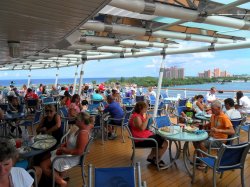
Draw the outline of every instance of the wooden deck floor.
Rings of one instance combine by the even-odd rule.
[[[212,172],[210,168],[207,173],[197,170],[196,176],[196,180],[195,184],[191,185],[191,179],[186,172],[185,168],[183,163],[182,156],[177,161],[177,167],[173,166],[166,170],[158,171],[156,167],[148,163],[146,160],[149,150],[147,149],[137,150],[136,155],[136,161],[140,161],[141,165],[142,173],[142,179],[146,181],[149,187],[179,187],[177,186],[186,187],[192,186],[197,187],[202,187],[200,186],[208,187],[212,186]],[[131,141],[127,137],[125,143],[122,143],[120,135],[116,140],[112,140],[106,141],[103,146],[100,139],[96,139],[94,143],[91,148],[89,155],[87,157],[87,164],[90,163],[97,167],[105,167],[126,166],[130,165],[130,159],[132,151]],[[225,172],[221,180],[217,174],[217,185],[220,187],[234,187],[241,186],[240,177],[240,172],[236,170],[235,171]],[[82,185],[80,173],[80,168],[75,168],[70,171],[70,187],[77,187]],[[250,186],[250,154],[249,154],[246,161],[245,168],[245,178],[246,186]],[[246,133],[242,132],[242,136],[241,141],[247,140]],[[164,154],[164,161],[169,162],[168,154]]]

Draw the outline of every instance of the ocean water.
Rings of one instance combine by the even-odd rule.
[[[9,86],[11,82],[12,81],[14,81],[15,85],[15,86],[19,87],[26,83],[27,86],[27,79],[17,79],[19,80],[0,80],[0,86]],[[38,85],[42,83],[42,84],[46,85],[53,84],[55,83],[55,79],[31,79],[31,84]],[[112,78],[83,78],[83,82],[86,83],[91,83],[92,81],[96,81],[96,83],[101,83],[106,81]],[[58,79],[58,83],[61,84],[73,84],[74,82],[74,78],[60,78],[62,79]],[[77,82],[79,82],[79,79],[77,79]]]
[[[242,90],[242,91],[246,90],[250,91],[250,82],[227,82],[223,84],[219,83],[207,83],[203,84],[189,85],[176,86],[172,88],[182,88],[203,89],[208,89],[208,90],[212,87],[216,87],[217,90],[236,90],[234,91]]]

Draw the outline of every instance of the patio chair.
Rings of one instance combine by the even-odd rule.
[[[250,123],[248,123],[242,126],[241,127],[242,130],[248,132],[248,142],[250,142]]]
[[[54,102],[54,98],[52,97],[46,97],[42,99],[42,103],[44,104],[52,102]]]
[[[145,97],[142,95],[137,95],[135,99],[136,102],[143,101],[145,100]]]
[[[31,132],[33,136],[34,134],[34,126],[39,124],[40,123],[40,119],[42,114],[42,111],[41,110],[37,110],[35,113],[35,115],[33,119],[34,120],[26,120],[22,123],[18,125],[23,126],[27,129],[27,127],[31,126],[29,127],[31,127]]]
[[[192,183],[196,182],[195,181],[195,177],[196,163],[197,159],[209,167],[213,169],[213,186],[216,187],[216,173],[222,173],[225,171],[239,169],[241,170],[241,183],[243,187],[245,186],[244,177],[244,166],[246,157],[250,147],[250,142],[236,145],[227,145],[223,144],[219,150],[218,154],[215,156],[209,154],[199,149],[195,150],[193,161],[194,165],[193,170]],[[197,154],[199,152],[206,156],[204,157],[198,157]]]
[[[213,147],[212,148],[212,143],[215,141],[219,141],[226,144],[227,145],[233,145],[235,140],[237,140],[237,144],[239,144],[240,131],[241,125],[245,120],[245,118],[241,118],[232,120],[231,121],[233,125],[234,131],[235,129],[235,134],[230,136],[229,135],[227,139],[213,139],[209,140],[208,154],[209,152],[210,154],[211,150],[218,150],[221,148]]]
[[[164,103],[162,102],[160,102],[158,106],[157,112],[157,116],[161,116],[163,112],[165,109]],[[147,111],[147,113],[153,115],[153,111],[154,113],[153,109],[151,109]]]
[[[133,99],[129,97],[123,97],[122,100],[122,104],[125,105],[132,105],[133,103]]]
[[[124,129],[127,125],[128,126],[130,116],[132,112],[133,111],[125,111],[124,114],[123,118],[119,119],[109,117],[106,125],[108,126],[106,127],[110,126],[121,127],[121,132],[123,143],[125,143],[124,133]],[[121,121],[121,124],[117,125],[119,124],[112,124],[112,121]]]
[[[34,183],[33,187],[38,187],[38,184],[37,177],[36,173],[34,169],[30,169],[26,171],[34,178]]]
[[[158,159],[158,143],[155,139],[151,138],[137,138],[133,137],[133,136],[129,127],[130,126],[126,126],[129,136],[130,140],[131,138],[132,146],[132,152],[131,159],[133,166],[135,162],[134,160],[135,158],[135,150],[138,149],[150,149],[155,148],[156,150],[156,161],[157,169],[160,170]],[[145,140],[154,142],[155,146],[149,147],[140,147],[135,145],[135,141],[145,141]]]
[[[179,99],[177,107],[178,105],[178,107],[182,106],[186,106],[186,104],[188,100],[188,98],[182,98],[184,99]]]
[[[235,135],[234,136],[237,136],[237,142],[239,145],[240,131],[241,127],[245,121],[246,119],[246,117],[242,117],[244,118],[232,119],[230,120],[232,124],[235,131]],[[232,138],[233,136],[229,136],[229,138]]]
[[[157,98],[153,95],[149,95],[148,97],[147,95],[147,99],[149,106],[150,109],[153,109],[155,105],[156,99]]]
[[[86,157],[89,152],[90,147],[93,142],[94,137],[90,137],[88,142],[80,158],[80,160],[79,164],[74,167],[81,167],[81,174],[83,182],[83,184],[86,184],[85,175],[84,166],[85,168],[85,161]],[[53,187],[55,187],[55,172],[54,165],[56,160],[63,158],[76,157],[76,155],[58,155],[52,162],[52,181]],[[66,138],[67,136],[66,134],[61,140],[61,142],[63,142],[63,138]]]
[[[0,107],[4,112],[8,111],[8,104],[6,103],[2,103],[1,102]]]
[[[94,104],[99,104],[104,101],[102,100],[91,100],[91,103]]]
[[[27,170],[29,165],[29,164],[28,160],[20,160],[22,161],[17,161],[14,166],[15,167],[19,167],[24,169],[28,171],[27,172],[34,178],[34,187],[38,187],[38,183],[36,173],[34,169],[31,169]]]
[[[26,102],[26,107],[28,112],[30,110],[31,113],[37,110],[38,106],[38,100],[36,99],[27,99]]]
[[[94,168],[91,164],[89,165],[88,176],[88,187],[116,187],[120,186],[121,187],[146,187],[146,183],[144,180],[142,183],[141,174],[140,163],[136,163],[136,167],[130,166],[132,167],[122,167],[102,168]]]

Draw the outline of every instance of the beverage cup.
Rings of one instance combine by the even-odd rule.
[[[29,143],[31,146],[34,142],[34,136],[29,136]]]
[[[17,139],[15,140],[16,146],[16,148],[20,148],[22,146],[22,142],[21,139]]]

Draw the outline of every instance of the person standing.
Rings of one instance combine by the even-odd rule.
[[[215,87],[211,87],[210,91],[207,93],[206,97],[206,101],[209,103],[211,103],[216,100],[216,94],[215,96],[216,90],[216,88]]]

